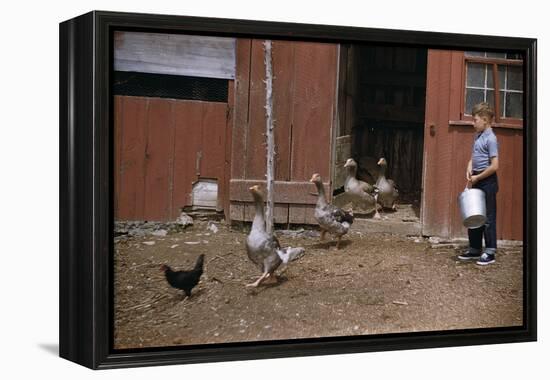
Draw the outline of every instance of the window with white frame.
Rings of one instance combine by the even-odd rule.
[[[470,115],[474,105],[483,102],[488,102],[495,110],[496,122],[507,121],[521,121],[523,117],[523,61],[518,53],[499,53],[466,51],[465,56],[465,85],[463,115]]]

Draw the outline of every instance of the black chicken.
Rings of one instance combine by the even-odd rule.
[[[161,269],[165,274],[167,281],[172,287],[183,290],[186,296],[189,297],[191,296],[191,291],[198,283],[203,272],[204,254],[200,254],[198,258],[196,263],[193,269],[188,271],[174,271],[167,265],[162,265]]]

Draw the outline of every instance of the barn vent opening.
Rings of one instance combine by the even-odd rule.
[[[381,169],[377,164],[382,156],[387,160],[386,178],[394,180],[399,191],[398,212],[382,212],[383,218],[392,218],[402,220],[418,220],[420,213],[422,182],[427,60],[427,49],[352,44],[341,46],[340,53],[338,122],[333,182],[336,196],[342,193],[347,170],[342,166],[347,158],[352,157],[358,164],[357,178],[375,185]]]
[[[205,101],[214,102],[222,102],[227,103],[228,99],[228,80],[226,79],[173,75],[136,72],[114,71],[113,91],[114,95],[150,97]]]

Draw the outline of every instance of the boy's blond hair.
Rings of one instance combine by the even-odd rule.
[[[495,114],[491,106],[486,102],[482,102],[475,105],[472,110],[472,116],[487,117],[488,121],[492,121],[495,115]]]

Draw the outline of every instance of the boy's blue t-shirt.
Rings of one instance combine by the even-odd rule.
[[[485,170],[490,164],[490,159],[498,156],[498,144],[496,136],[490,127],[481,132],[481,133],[475,135],[472,150],[472,171],[479,172]]]

